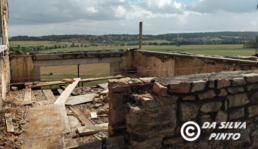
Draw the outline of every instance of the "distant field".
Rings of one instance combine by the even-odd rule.
[[[254,49],[242,49],[243,45],[241,44],[235,45],[237,44],[232,44],[234,45],[185,45],[177,46],[173,45],[155,46],[143,46],[143,49],[152,51],[167,52],[187,52],[195,54],[213,55],[228,56],[238,55],[249,56],[254,54]],[[48,46],[61,45],[62,46],[66,44],[69,47],[73,43],[69,42],[58,42],[58,43],[54,41],[11,41],[9,46],[17,47],[18,45],[26,47],[31,46],[40,46],[40,45],[44,46]],[[86,50],[107,49],[119,49],[134,48],[138,48],[138,46],[100,46],[96,47],[82,47],[65,48],[49,50],[45,50],[44,52],[55,51],[61,51]],[[151,41],[142,41],[145,42],[168,42],[170,41],[162,40],[155,40]],[[81,43],[75,43],[75,45],[80,45]],[[87,43],[82,43],[84,44],[89,44]],[[133,41],[136,42],[138,41]]]

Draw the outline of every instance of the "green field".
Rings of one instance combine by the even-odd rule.
[[[186,52],[196,54],[212,55],[227,56],[239,55],[248,56],[253,55],[255,51],[255,49],[243,49],[243,45],[241,44],[234,44],[232,45],[184,45],[178,46],[172,45],[152,46],[143,46],[144,51],[145,50],[163,52]],[[119,49],[134,48],[138,48],[138,46],[101,46],[95,47],[97,46],[85,47],[77,47],[69,48],[72,43],[70,42],[58,42],[58,43],[54,41],[12,41],[9,46],[16,47],[19,45],[22,47],[37,46],[50,46],[59,45],[63,46],[64,44],[68,45],[68,48],[64,48],[48,50],[44,50],[43,52],[58,51],[89,50],[104,49]],[[165,42],[165,40],[158,40],[156,41],[151,41],[154,42]],[[75,45],[79,45],[82,43],[75,43]],[[152,42],[150,41],[144,41],[147,42]],[[82,44],[86,44],[88,43],[84,43]]]

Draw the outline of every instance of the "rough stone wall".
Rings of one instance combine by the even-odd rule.
[[[109,80],[110,111],[109,116],[109,133],[111,136],[122,135],[126,135],[127,148],[141,149],[158,148],[177,148],[212,149],[219,148],[223,149],[234,148],[258,148],[258,116],[258,71],[235,71],[231,72],[212,73],[174,77],[172,78],[147,78],[133,79],[129,78]],[[202,129],[201,136],[195,142],[187,142],[181,137],[180,130],[181,126],[188,121],[196,121],[201,127],[204,122],[246,122],[247,126],[246,129],[227,129],[219,130],[217,125],[216,129]],[[231,139],[223,141],[208,140],[211,133],[226,133],[239,132],[241,136],[240,140],[235,141]]]
[[[204,58],[201,58],[194,55],[190,56],[189,55],[177,54],[174,55],[170,53],[163,53],[147,52],[149,51],[144,52],[135,51],[133,52],[132,67],[136,68],[139,74],[144,77],[169,77],[185,75],[205,73],[210,73],[214,72],[217,73],[223,71],[249,70],[258,70],[257,64],[253,63],[240,61],[240,59],[236,59],[235,61],[223,59],[212,59],[208,57]],[[119,66],[124,65],[123,62]],[[121,68],[122,70],[126,70],[122,67]]]
[[[8,91],[9,93],[10,83],[10,71],[9,56],[4,56],[4,58],[3,56],[1,60],[0,58],[0,81],[1,79],[0,84],[0,95],[1,93],[0,99],[1,97],[0,103],[1,101],[0,105],[2,104],[2,100],[5,100],[6,94]]]
[[[1,0],[2,12],[1,16],[3,21],[3,43],[5,46],[6,44],[8,48],[7,51],[9,51],[9,45],[8,32],[7,17],[7,11],[6,4],[6,0]]]

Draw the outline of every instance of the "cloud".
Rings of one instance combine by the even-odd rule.
[[[191,4],[187,6],[186,5],[186,9],[197,12],[204,13],[213,13],[222,11],[226,12],[243,13],[247,13],[257,11],[257,1],[255,0],[247,0],[249,1],[243,0],[199,0],[197,3]]]
[[[258,22],[256,6],[256,1],[252,0],[245,1],[243,0],[200,0],[194,3],[185,5],[184,3],[174,0],[139,0],[135,1],[127,0],[43,0],[9,0],[9,5],[10,17],[9,24],[9,36],[22,35],[31,35],[36,36],[54,34],[92,34],[96,35],[101,34],[138,34],[138,25],[140,21],[143,21],[143,27],[144,34],[153,34],[204,31],[253,31],[257,30],[256,26],[256,22]]]
[[[254,21],[250,22],[251,25],[256,26],[256,22]]]

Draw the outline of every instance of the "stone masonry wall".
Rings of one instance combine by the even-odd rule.
[[[258,116],[258,71],[236,71],[232,72],[227,72],[192,75],[169,78],[144,78],[134,79],[128,78],[109,80],[110,111],[109,116],[109,132],[110,136],[125,135],[127,144],[127,148],[139,149],[162,148],[183,148],[206,149],[213,149],[217,148],[224,149],[230,148],[234,149],[239,148],[258,148]],[[188,142],[183,139],[180,133],[181,126],[188,121],[196,121],[201,127],[204,122],[246,122],[247,126],[246,129],[227,129],[219,130],[216,126],[216,129],[203,129],[199,139],[193,142]],[[241,138],[236,141],[232,140],[221,141],[207,140],[212,132],[216,133],[237,132],[241,133]]]
[[[5,100],[6,93],[9,91],[10,85],[10,71],[9,56],[5,56],[0,59],[0,81],[1,79],[0,84],[0,95],[1,93],[0,97],[1,101],[0,99],[0,105],[2,104],[2,100]]]
[[[257,60],[229,59],[231,58],[221,57],[202,56],[195,55],[172,53],[163,53],[147,51],[134,51],[130,54],[122,56],[125,60],[120,63],[120,69],[126,72],[126,67],[132,67],[137,68],[137,73],[144,77],[170,77],[186,75],[194,74],[207,73],[211,73],[213,72],[218,73],[222,71],[226,71],[249,70],[258,70]]]

